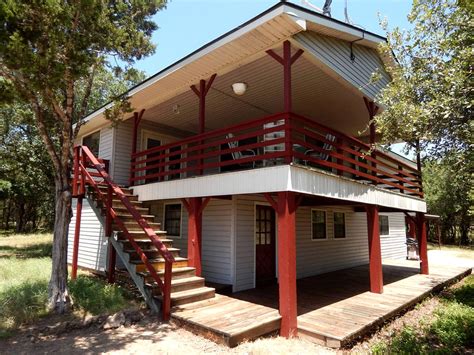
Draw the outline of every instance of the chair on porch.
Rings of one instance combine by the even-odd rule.
[[[330,143],[324,142],[321,146],[322,150],[326,151],[329,153],[318,151],[313,149],[309,149],[305,151],[305,155],[314,159],[322,160],[327,162],[330,158],[329,152],[333,150],[334,146]],[[333,135],[329,133],[327,133],[325,137],[326,140],[333,143],[336,141],[336,137]],[[308,160],[306,160],[305,163],[308,167],[315,164]],[[323,142],[317,142],[319,146]],[[333,170],[331,169],[329,168],[329,170]]]
[[[238,160],[250,157],[255,157],[256,155],[255,151],[251,149],[244,149],[242,150],[238,150],[231,152],[232,159],[238,161]],[[239,142],[240,141],[236,140],[234,141],[230,141],[227,143],[230,149],[238,148],[239,146]],[[250,162],[238,163],[237,163],[239,166],[244,167],[250,167],[255,168],[255,161]],[[227,139],[234,138],[234,136],[232,133],[228,133],[226,136]]]

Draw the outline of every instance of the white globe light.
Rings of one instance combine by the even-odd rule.
[[[232,88],[234,93],[239,96],[245,94],[246,91],[248,86],[245,82],[240,82],[232,84]]]

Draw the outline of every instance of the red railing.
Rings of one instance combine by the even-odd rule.
[[[205,174],[219,173],[239,169],[248,169],[267,166],[293,163],[326,170],[339,175],[368,182],[383,188],[395,190],[403,193],[422,197],[420,174],[416,168],[396,159],[382,151],[371,149],[371,146],[357,139],[320,124],[312,120],[293,113],[281,113],[190,137],[179,141],[133,154],[131,165],[131,185],[185,178]]]
[[[175,261],[173,256],[168,250],[145,220],[136,209],[118,185],[113,182],[104,167],[104,163],[99,161],[86,146],[76,146],[75,149],[73,188],[73,196],[85,195],[85,188],[87,184],[92,187],[96,193],[97,197],[105,207],[106,213],[106,236],[111,237],[112,220],[119,227],[121,232],[127,237],[128,241],[138,255],[150,274],[161,290],[163,302],[163,316],[164,320],[168,320],[170,315],[171,301],[170,295],[171,291],[172,263]],[[114,209],[112,199],[114,194],[117,197],[159,252],[165,262],[164,279],[163,282],[146,255],[134,239]],[[107,194],[103,194],[98,185],[103,185],[107,186]]]

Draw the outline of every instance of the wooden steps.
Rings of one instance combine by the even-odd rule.
[[[122,190],[140,215],[154,231],[156,235],[165,246],[175,259],[172,266],[171,292],[170,297],[173,306],[186,304],[212,298],[216,295],[214,288],[206,287],[204,278],[196,276],[196,269],[188,266],[188,260],[180,256],[180,249],[173,247],[173,240],[168,238],[166,231],[161,230],[161,224],[155,221],[155,216],[151,214],[148,207],[144,207],[130,189],[123,188]],[[117,234],[117,240],[112,243],[116,249],[131,277],[149,305],[153,309],[157,309],[156,302],[161,303],[162,293],[160,288],[153,277],[149,273],[147,268],[125,233],[117,223],[113,223],[112,228]],[[164,281],[164,275],[165,261],[161,254],[119,198],[113,194],[112,207],[132,238],[146,256],[149,262],[153,267],[162,281]],[[89,198],[95,201],[98,208],[104,217],[105,215],[105,206],[99,202],[97,191],[89,190]],[[107,186],[101,185],[99,189],[102,197],[107,196]]]

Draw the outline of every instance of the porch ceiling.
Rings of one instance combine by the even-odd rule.
[[[282,66],[272,58],[263,52],[252,62],[238,67],[232,71],[216,78],[208,94],[206,101],[206,130],[210,130],[231,125],[247,120],[283,111],[283,73]],[[293,106],[295,112],[313,119],[330,127],[354,136],[365,129],[367,122],[367,112],[362,99],[362,94],[358,95],[348,89],[315,65],[305,57],[311,54],[304,54],[294,65],[292,69],[293,97]],[[190,89],[185,92],[161,104],[147,110],[144,115],[144,119],[192,132],[198,132],[198,98]],[[242,96],[236,96],[232,91],[231,84],[242,81],[248,83],[248,91]],[[173,109],[177,104],[180,113],[175,113]]]

